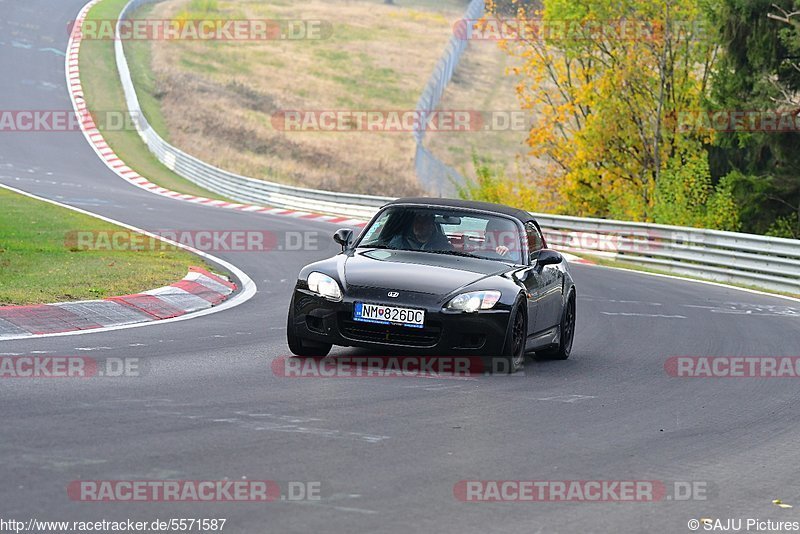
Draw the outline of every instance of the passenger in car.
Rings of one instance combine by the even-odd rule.
[[[482,252],[486,253],[490,256],[498,255],[511,261],[519,262],[520,236],[519,232],[511,221],[500,218],[493,218],[488,221],[484,234],[484,240],[481,249]]]

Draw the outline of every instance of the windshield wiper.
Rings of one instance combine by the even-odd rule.
[[[419,249],[409,249],[392,247],[387,245],[380,244],[370,245],[361,244],[358,248],[362,248],[383,249],[403,251],[420,252],[439,254],[444,254],[483,259],[488,259],[468,252],[453,250],[441,250]]]
[[[437,254],[443,254],[452,255],[483,259],[487,259],[476,255],[472,253],[462,251],[452,250],[426,250],[423,252],[429,252]]]
[[[361,244],[356,248],[365,248],[380,249],[397,250],[401,250],[403,249],[398,249],[394,247],[388,246],[390,245],[376,244],[369,245],[367,244]]]

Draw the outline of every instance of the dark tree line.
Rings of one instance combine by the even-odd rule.
[[[713,10],[712,21],[717,30],[721,51],[717,74],[713,77],[710,109],[733,111],[769,111],[784,114],[797,128],[779,132],[759,131],[721,133],[709,148],[711,175],[716,179],[733,172],[735,178],[734,193],[739,205],[743,231],[800,238],[800,0],[723,0]]]

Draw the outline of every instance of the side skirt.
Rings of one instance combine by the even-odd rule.
[[[560,326],[554,326],[554,327],[532,335],[528,337],[526,344],[526,352],[531,351],[540,350],[558,345],[560,341]]]

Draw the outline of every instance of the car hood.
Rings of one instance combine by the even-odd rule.
[[[512,266],[496,261],[450,255],[421,252],[378,249],[359,249],[346,259],[344,266],[344,285],[445,295],[485,278],[505,273],[514,270]]]

